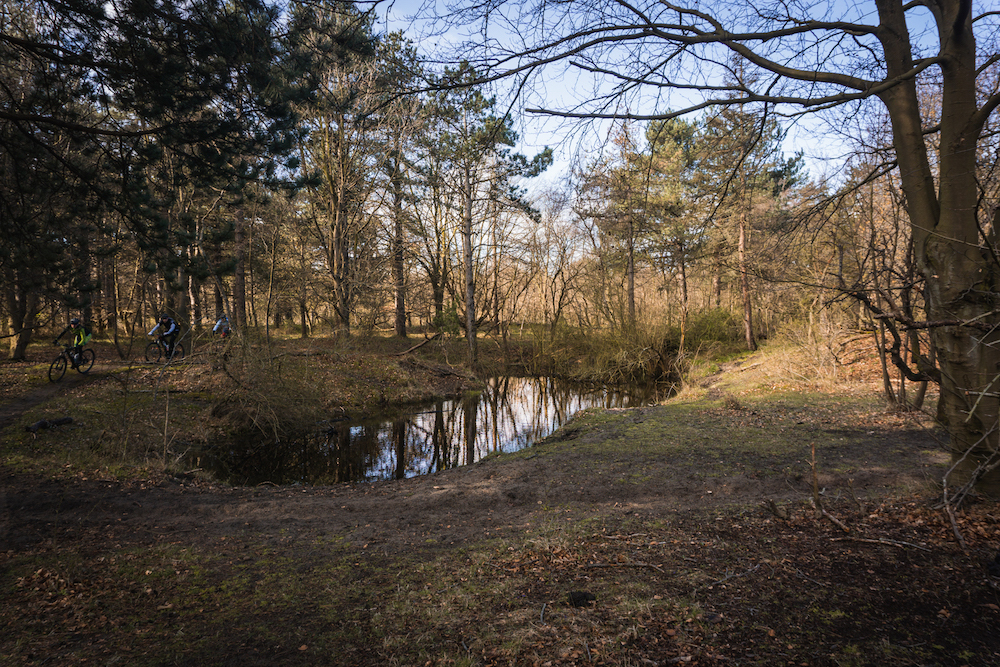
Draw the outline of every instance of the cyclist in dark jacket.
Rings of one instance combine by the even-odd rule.
[[[72,367],[76,368],[79,362],[81,354],[83,350],[83,346],[91,340],[92,334],[89,328],[82,323],[80,319],[74,317],[69,321],[69,325],[61,332],[53,342],[53,345],[57,345],[62,337],[70,332],[70,339],[73,345],[73,350],[71,357]]]
[[[172,356],[176,339],[179,333],[179,327],[175,321],[171,317],[166,314],[162,314],[158,322],[148,334],[151,337],[158,328],[162,330],[159,336],[166,349],[166,354],[169,359]]]

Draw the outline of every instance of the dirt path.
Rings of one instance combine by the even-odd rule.
[[[0,431],[8,427],[26,412],[48,401],[57,395],[68,391],[75,387],[94,380],[94,376],[99,375],[99,368],[97,363],[86,376],[69,369],[66,375],[58,382],[40,386],[20,396],[14,400],[0,404]]]

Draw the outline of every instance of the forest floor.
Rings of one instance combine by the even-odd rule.
[[[0,627],[0,665],[611,665],[1000,665],[1000,566],[1000,508],[995,499],[975,497],[951,519],[941,507],[939,483],[946,467],[942,432],[921,412],[888,411],[880,397],[877,371],[863,348],[832,365],[794,352],[765,350],[710,369],[664,404],[628,410],[589,410],[534,447],[424,477],[376,483],[313,487],[233,487],[169,466],[131,464],[135,452],[111,440],[153,439],[160,421],[121,408],[123,386],[137,404],[167,382],[177,391],[170,424],[187,424],[179,442],[218,426],[208,413],[186,412],[223,390],[206,379],[221,374],[216,363],[196,358],[169,373],[131,362],[101,362],[86,378],[71,373],[59,385],[42,381],[51,349],[33,351],[29,362],[0,364]],[[468,378],[440,360],[398,355],[399,350],[305,350],[290,343],[287,350],[339,377],[334,400],[359,406],[463,388]],[[74,423],[30,432],[25,427],[69,413]],[[145,444],[149,456],[174,444]]]

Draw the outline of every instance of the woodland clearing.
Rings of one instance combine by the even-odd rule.
[[[91,375],[51,385],[23,380],[44,373],[41,352],[33,362],[2,365],[0,497],[0,624],[0,662],[6,665],[74,664],[189,665],[1000,665],[1000,580],[989,567],[1000,546],[1000,513],[995,499],[974,497],[952,518],[942,508],[939,484],[945,469],[944,435],[924,413],[886,410],[868,357],[842,358],[834,378],[823,379],[801,359],[767,348],[709,370],[665,404],[632,410],[589,410],[534,447],[424,477],[376,483],[313,487],[230,487],[188,471],[115,464],[96,444],[110,429],[94,401],[121,384],[110,364],[100,362]],[[414,395],[433,360],[368,362],[341,351],[325,360],[331,374],[371,367],[384,395],[394,396],[384,373],[408,378]],[[183,400],[204,401],[208,365],[191,362],[168,381],[182,391],[175,409],[184,414]],[[72,410],[88,418],[31,434],[24,426]]]

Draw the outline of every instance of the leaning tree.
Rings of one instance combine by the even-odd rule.
[[[917,262],[926,281],[924,318],[918,321],[900,311],[883,313],[904,328],[929,329],[936,349],[938,365],[904,369],[912,377],[930,376],[940,384],[941,414],[950,432],[955,479],[1000,493],[1000,265],[996,248],[997,196],[977,180],[977,152],[994,134],[1000,94],[1000,11],[989,10],[990,3],[967,0],[878,0],[841,3],[805,0],[717,0],[712,3],[677,0],[579,0],[575,2],[496,0],[456,7],[449,17],[455,21],[480,21],[476,44],[463,47],[463,55],[490,78],[515,77],[522,91],[532,79],[549,84],[575,77],[558,106],[543,104],[532,110],[568,118],[658,120],[697,112],[713,105],[762,105],[776,112],[836,120],[845,128],[857,114],[888,113],[894,156],[905,197]]]

